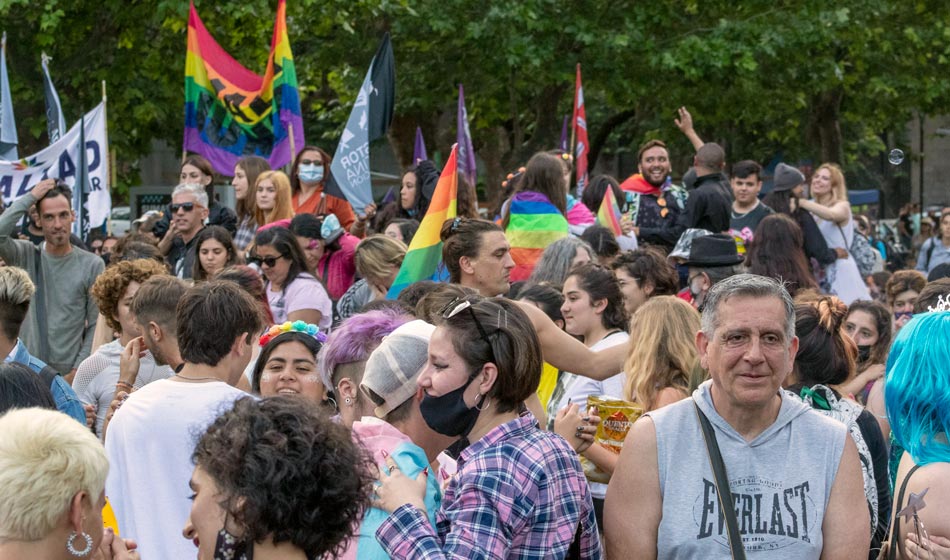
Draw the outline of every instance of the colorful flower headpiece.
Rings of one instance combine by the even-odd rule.
[[[317,325],[307,323],[301,320],[291,322],[286,322],[280,325],[274,325],[263,335],[259,338],[259,344],[261,347],[265,346],[274,338],[284,333],[291,332],[300,332],[311,336],[321,343],[325,343],[327,339],[327,335],[321,331]]]

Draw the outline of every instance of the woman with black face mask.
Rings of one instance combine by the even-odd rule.
[[[881,303],[874,301],[860,300],[850,304],[844,327],[847,334],[854,340],[858,350],[855,375],[837,388],[842,394],[853,395],[855,400],[866,407],[875,417],[887,442],[890,434],[890,425],[886,416],[883,394],[885,366],[892,339],[892,315],[889,309]]]
[[[427,426],[444,435],[467,438],[470,443],[458,458],[458,474],[447,483],[435,529],[427,521],[423,499],[427,475],[424,471],[415,481],[401,474],[390,457],[380,477],[377,506],[391,513],[376,532],[377,539],[392,558],[561,558],[601,558],[601,550],[590,492],[575,452],[562,437],[542,430],[522,404],[538,387],[542,365],[539,339],[525,313],[508,300],[470,296],[447,305],[429,344],[429,360],[417,383],[425,393],[419,409]],[[577,430],[592,430],[585,425]]]

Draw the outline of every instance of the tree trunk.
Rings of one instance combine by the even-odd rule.
[[[631,119],[639,120],[638,112],[639,107],[633,109],[629,109],[613,115],[606,120],[597,130],[597,134],[593,136],[590,142],[590,151],[588,159],[588,169],[593,170],[597,163],[600,154],[609,137],[616,128]]]
[[[844,94],[843,89],[839,87],[833,90],[822,92],[812,98],[812,110],[811,137],[818,147],[820,163],[830,162],[841,165],[844,159],[843,154],[843,142],[840,125],[840,109]]]

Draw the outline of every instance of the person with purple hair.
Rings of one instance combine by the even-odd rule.
[[[373,405],[359,389],[367,359],[384,338],[401,325],[412,320],[412,317],[394,310],[378,310],[354,315],[346,320],[329,335],[318,356],[318,368],[327,391],[334,393],[341,421],[347,428],[351,428],[354,422],[365,416],[373,416]]]

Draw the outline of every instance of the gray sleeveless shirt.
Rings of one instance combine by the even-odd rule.
[[[813,411],[791,393],[780,391],[782,401],[777,420],[749,443],[716,412],[710,395],[711,381],[706,381],[694,393],[692,397],[650,413],[656,429],[660,489],[663,503],[658,535],[658,558],[697,559],[731,559],[726,526],[720,509],[714,477],[693,403],[695,399],[712,424],[725,463],[744,546],[750,558],[787,560],[819,558],[822,547],[822,522],[847,436],[847,430],[843,424]]]

